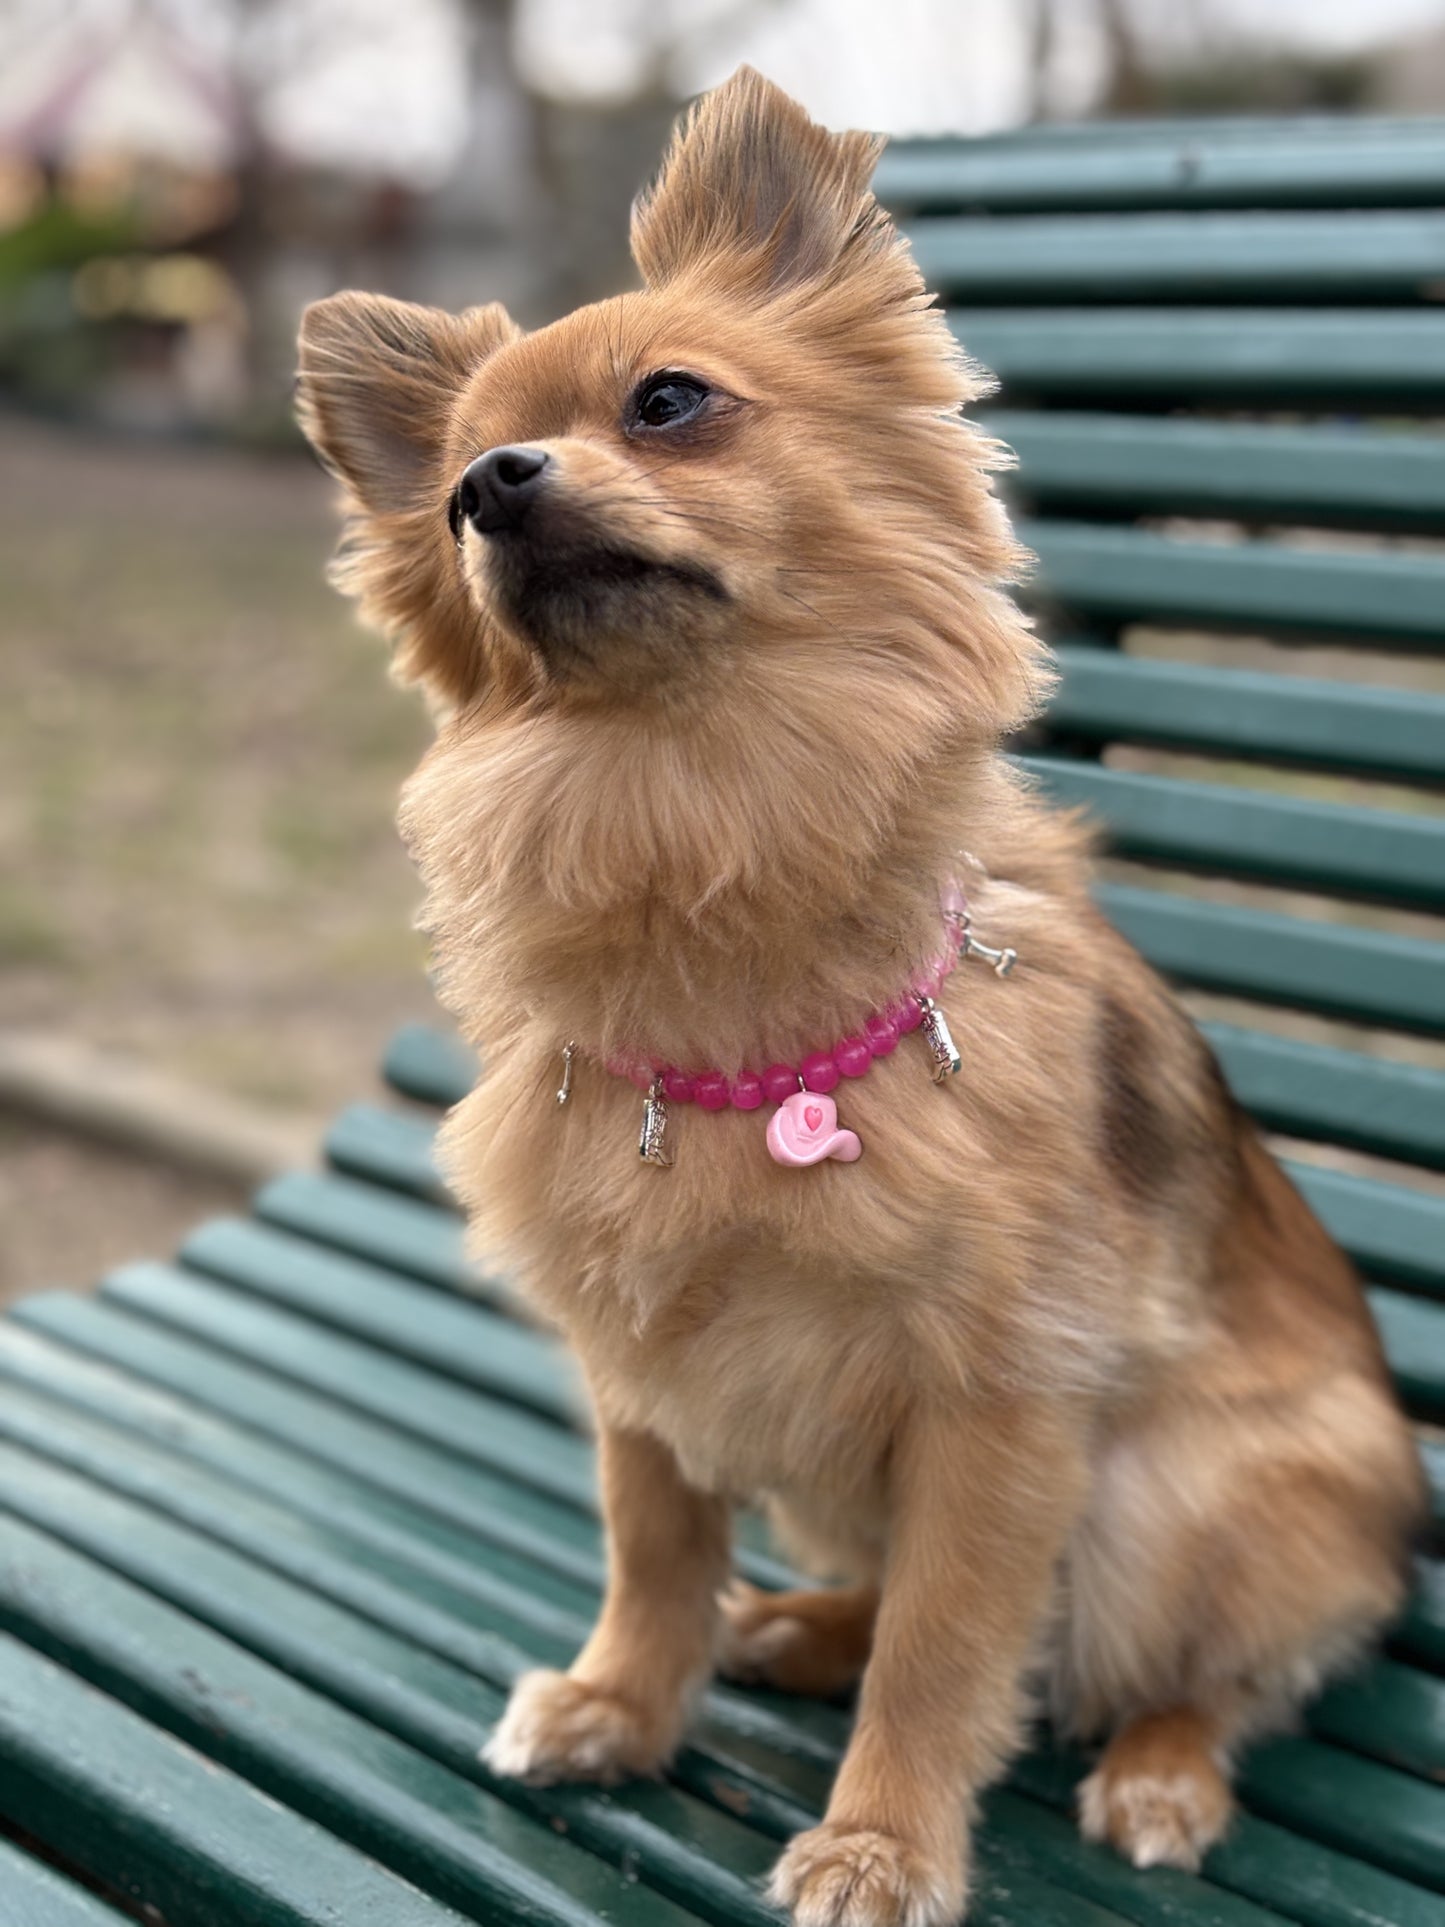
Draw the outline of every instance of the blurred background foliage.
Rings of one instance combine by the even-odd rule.
[[[1445,109],[1445,7],[1436,0],[832,0],[214,0],[0,0],[0,1041],[58,1038],[171,1079],[173,1091],[217,1094],[288,1146],[361,1085],[391,1024],[429,1009],[411,875],[390,827],[396,789],[427,736],[420,708],[386,684],[382,651],[323,584],[333,500],[289,419],[295,317],[307,299],[352,284],[452,307],[499,297],[529,324],[627,283],[626,211],[682,101],[748,58],[831,123],[906,133],[982,133],[1032,120],[1118,113]],[[105,1262],[170,1243],[183,1224],[243,1182],[244,1157],[208,1176],[41,1126],[0,1096],[0,1288],[89,1278]]]

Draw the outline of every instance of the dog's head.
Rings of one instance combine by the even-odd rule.
[[[997,581],[1018,559],[986,484],[993,451],[958,415],[980,384],[927,299],[909,252],[866,186],[880,145],[867,135],[827,133],[773,86],[746,68],[698,104],[681,126],[656,186],[636,204],[631,240],[643,290],[588,307],[527,336],[496,305],[452,315],[376,297],[344,293],[308,308],[301,329],[300,420],[349,492],[351,516],[337,575],[397,642],[399,673],[424,682],[445,706],[462,709],[482,694],[533,704],[662,702],[701,690],[712,700],[741,664],[790,644],[869,651],[909,633],[968,626],[967,585]],[[1007,651],[985,650],[974,622],[971,647],[1001,676]],[[1018,688],[1002,707],[1028,706]]]

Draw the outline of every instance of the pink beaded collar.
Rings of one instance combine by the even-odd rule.
[[[1008,975],[1017,959],[1014,949],[993,949],[972,936],[967,901],[955,883],[941,892],[940,905],[946,933],[945,947],[901,997],[868,1017],[858,1032],[806,1055],[796,1064],[774,1063],[759,1071],[745,1069],[732,1076],[717,1070],[686,1071],[651,1060],[606,1062],[607,1071],[626,1078],[647,1095],[638,1151],[645,1162],[666,1167],[673,1161],[666,1143],[667,1105],[694,1103],[705,1111],[756,1110],[766,1101],[778,1106],[768,1123],[767,1147],[777,1162],[797,1168],[832,1159],[850,1163],[862,1154],[857,1134],[837,1127],[837,1105],[831,1094],[843,1080],[864,1077],[876,1059],[892,1054],[905,1034],[923,1032],[935,1083],[958,1071],[961,1062],[946,1021],[935,1000],[942,984],[959,962],[974,954],[989,962],[1000,977]],[[556,1098],[563,1105],[569,1100],[575,1045],[564,1049],[563,1081]]]

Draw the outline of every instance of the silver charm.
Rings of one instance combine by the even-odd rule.
[[[921,1032],[928,1046],[932,1063],[931,1075],[935,1084],[960,1071],[962,1061],[943,1013],[932,996],[923,995],[918,998],[922,1014]]]
[[[639,1141],[639,1154],[643,1162],[657,1167],[670,1167],[674,1159],[666,1146],[667,1108],[662,1092],[661,1077],[654,1079],[646,1097]]]
[[[973,937],[966,925],[961,936],[959,955],[961,960],[976,955],[991,964],[995,974],[1001,978],[1008,976],[1018,959],[1018,952],[1011,947],[996,949]]]
[[[562,1054],[563,1067],[561,1083],[555,1094],[555,1100],[558,1106],[565,1106],[570,1100],[576,1046],[574,1042],[569,1041],[564,1047]]]

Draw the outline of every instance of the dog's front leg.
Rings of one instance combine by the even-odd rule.
[[[944,1927],[960,1919],[967,1891],[968,1833],[974,1795],[995,1776],[1018,1743],[1024,1662],[1049,1593],[1053,1569],[1082,1490],[1082,1456],[1068,1422],[1033,1400],[986,1410],[918,1414],[895,1444],[889,1471],[890,1527],[881,1604],[854,1731],[821,1826],[794,1839],[775,1870],[770,1897],[792,1910],[797,1927]]]
[[[522,1676],[483,1757],[496,1773],[541,1784],[565,1780],[609,1781],[657,1771],[677,1746],[693,1692],[709,1675],[719,1592],[726,1580],[729,1561],[729,1515],[725,1502],[688,1486],[669,1447],[648,1435],[614,1429],[602,1423],[599,1438],[600,1481],[609,1553],[609,1578],[602,1614],[591,1636],[567,1673],[541,1669]]]

